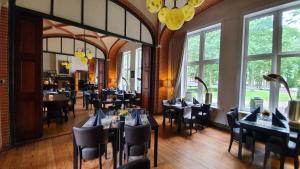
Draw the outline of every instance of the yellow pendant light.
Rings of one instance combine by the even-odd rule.
[[[181,9],[183,12],[185,21],[189,21],[194,17],[195,13],[195,8],[192,6],[188,4],[189,5],[186,5],[182,8]]]
[[[160,22],[165,24],[166,20],[166,17],[168,13],[170,10],[169,8],[165,7],[163,7],[158,13],[158,18]]]
[[[188,4],[194,7],[198,7],[205,1],[203,0],[188,0]]]
[[[146,0],[146,5],[148,10],[152,13],[156,13],[161,9],[162,5],[162,0]]]
[[[182,27],[182,26],[184,23],[184,14],[182,10],[178,8],[173,8],[175,9],[172,9],[167,13],[166,18],[166,27],[167,25],[168,29],[173,30],[177,30]]]
[[[177,1],[180,1],[178,0],[146,0],[146,6],[148,10],[152,13],[158,13],[158,18],[161,23],[166,24],[167,28],[171,30],[176,30],[180,29],[183,25],[185,21],[189,21],[194,17],[195,13],[195,8],[200,6],[201,5],[202,5],[205,0],[180,0],[184,2],[185,2],[185,5],[177,6]],[[166,6],[166,1],[170,1],[172,5],[173,2],[173,7],[170,7],[170,5]]]

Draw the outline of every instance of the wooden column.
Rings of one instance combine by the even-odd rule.
[[[142,48],[142,90],[141,94],[142,100],[142,107],[148,109],[149,111],[149,107],[150,89],[151,88],[150,85],[151,67],[151,47],[147,46],[144,45]]]

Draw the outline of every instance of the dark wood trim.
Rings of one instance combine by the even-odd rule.
[[[15,72],[14,70],[15,46],[15,20],[15,13],[16,15],[15,8],[15,0],[9,0],[9,11],[8,9],[9,14],[8,27],[9,27],[8,36],[8,45],[9,43],[8,50],[8,54],[9,58],[8,58],[9,80],[9,98],[10,126],[10,143],[12,146],[15,145],[15,120],[15,110],[14,103],[15,103],[14,99],[15,89],[13,83],[14,85],[14,76]]]

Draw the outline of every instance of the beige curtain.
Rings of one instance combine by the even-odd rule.
[[[174,98],[178,97],[180,94],[180,88],[182,72],[182,68],[184,59],[184,51],[186,40],[187,33],[185,32],[179,32],[179,33],[174,35],[171,40],[170,42],[169,49],[169,55],[170,61],[169,59],[170,71],[170,79],[172,80],[174,89],[173,90],[171,97]]]
[[[122,73],[123,65],[123,63],[122,65],[123,61],[123,53],[121,53],[123,52],[119,53],[119,57],[118,55],[116,60],[117,72],[117,82],[118,86],[121,84],[122,76],[123,71]]]

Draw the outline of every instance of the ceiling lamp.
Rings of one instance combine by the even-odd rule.
[[[78,47],[74,53],[74,56],[79,57],[81,59],[82,63],[87,64],[88,62],[88,60],[92,59],[94,57],[92,52],[91,51],[91,50],[86,47],[85,36],[85,29],[84,32],[84,47],[82,48],[79,47],[79,49]]]
[[[158,13],[158,18],[161,23],[166,24],[167,28],[171,30],[176,30],[180,29],[183,25],[185,21],[189,21],[194,17],[195,13],[195,8],[200,6],[204,1],[205,0],[146,0],[146,5],[148,10],[152,13]],[[172,4],[173,4],[172,7],[168,7],[171,5],[166,6],[167,1]],[[179,8],[178,3],[185,4]]]

